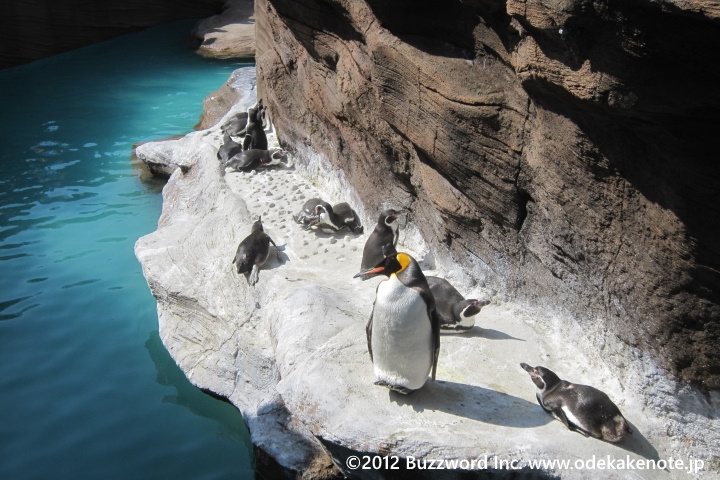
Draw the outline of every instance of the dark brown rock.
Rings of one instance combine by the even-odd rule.
[[[720,36],[719,9],[704,2],[670,2],[636,1],[625,3],[574,1],[472,1],[442,4],[426,1],[256,0],[258,90],[270,112],[282,143],[289,150],[318,152],[345,174],[370,213],[378,211],[385,202],[400,206],[438,253],[460,260],[477,279],[523,303],[555,312],[563,321],[578,322],[599,350],[619,341],[648,354],[682,380],[688,380],[706,390],[720,390],[720,273],[720,243],[717,239],[720,181],[715,164],[714,132],[720,107],[719,72],[708,50]],[[619,364],[629,360],[614,357],[607,360]]]
[[[219,0],[109,0],[100,2],[92,0],[7,0],[0,3],[0,68],[17,65],[108,39],[155,25],[176,20],[202,18],[221,11],[224,2]]]

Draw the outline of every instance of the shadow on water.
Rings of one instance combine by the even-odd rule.
[[[440,411],[478,421],[491,424],[517,428],[534,428],[548,423],[553,419],[546,415],[537,404],[505,393],[479,386],[439,380],[434,382],[430,381],[421,389],[409,395],[404,395],[390,391],[390,400],[402,406],[409,405],[417,412],[422,412],[427,409]]]
[[[253,448],[241,413],[225,399],[205,392],[191,384],[185,375],[176,364],[162,343],[158,331],[153,331],[145,344],[147,350],[156,368],[158,385],[173,387],[177,390],[174,395],[165,395],[162,402],[175,404],[187,408],[195,415],[213,420],[217,423],[219,437],[226,438],[241,442],[249,449]]]

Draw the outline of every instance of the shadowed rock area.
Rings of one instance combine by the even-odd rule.
[[[204,20],[196,27],[194,34],[201,42],[197,52],[204,56],[215,58],[243,58],[250,59],[254,58],[255,50],[254,2],[250,0],[226,0],[225,4],[226,8],[222,13]]]
[[[6,0],[0,3],[0,68],[17,65],[112,38],[116,36],[174,20],[202,18],[220,12],[224,2],[220,0],[105,0],[101,1],[83,0]]]
[[[688,381],[703,391],[720,389],[720,272],[720,243],[717,238],[719,177],[715,162],[714,131],[720,109],[719,71],[708,53],[720,33],[720,9],[716,2],[458,1],[439,6],[431,1],[384,1],[304,0],[296,2],[256,1],[258,89],[272,115],[282,145],[298,154],[313,152],[326,160],[328,169],[340,169],[369,213],[387,204],[401,205],[441,260],[457,260],[471,277],[526,305],[555,313],[563,323],[576,325],[590,347],[604,351],[623,350],[608,357],[619,372],[627,371],[630,349],[643,352],[682,381]]]

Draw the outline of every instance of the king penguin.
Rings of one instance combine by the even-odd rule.
[[[632,430],[618,408],[605,393],[591,386],[576,384],[560,379],[554,372],[542,366],[532,367],[525,363],[520,363],[521,367],[530,374],[531,379],[538,389],[536,397],[541,407],[548,413],[563,423],[569,430],[578,432],[585,436],[589,436],[615,443],[632,434]]]
[[[377,224],[365,244],[361,264],[361,270],[366,270],[372,268],[390,254],[397,253],[396,248],[399,236],[397,219],[400,212],[393,209],[386,209],[379,214],[378,220]]]
[[[385,386],[400,393],[408,394],[422,387],[425,383],[429,374],[435,380],[440,341],[440,325],[433,298],[426,279],[415,259],[405,253],[396,253],[388,256],[374,267],[360,272],[354,277],[360,277],[364,280],[379,275],[386,275],[389,279],[383,280],[378,286],[372,312],[366,328],[368,347],[378,385]]]

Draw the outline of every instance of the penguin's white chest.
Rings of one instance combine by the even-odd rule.
[[[389,225],[392,231],[393,235],[393,245],[396,246],[399,238],[399,225],[397,220]]]
[[[402,284],[394,274],[388,280],[381,282],[378,288],[373,313],[373,321],[371,342],[375,374],[379,381],[411,389],[417,389],[423,386],[431,370],[433,355],[432,331],[426,303],[417,291]]]

